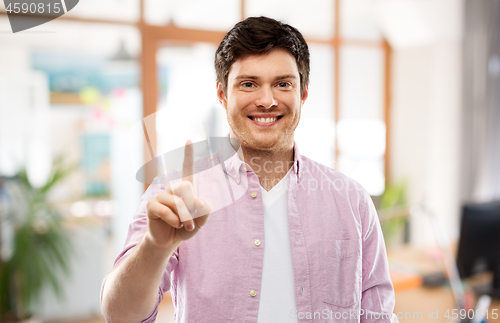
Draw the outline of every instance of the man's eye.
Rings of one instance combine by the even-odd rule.
[[[247,82],[243,83],[242,86],[246,88],[250,88],[254,86],[253,83]]]
[[[278,84],[279,87],[284,88],[289,86],[291,85],[287,82],[282,82]]]

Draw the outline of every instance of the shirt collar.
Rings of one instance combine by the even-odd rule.
[[[216,151],[217,158],[223,166],[223,171],[239,185],[241,179],[241,175],[246,172],[245,168],[249,169],[248,165],[241,160],[237,152],[233,147],[230,142],[231,139],[228,136],[226,141],[221,144]],[[294,162],[292,168],[293,173],[298,177],[300,177],[300,167],[302,158],[299,152],[298,145],[294,140]]]

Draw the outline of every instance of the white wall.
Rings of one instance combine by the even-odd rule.
[[[115,97],[110,100],[111,112],[117,124],[111,132],[111,150],[110,154],[111,172],[111,195],[112,199],[116,204],[117,208],[112,219],[113,249],[113,260],[123,249],[128,231],[128,228],[144,190],[144,184],[139,182],[136,178],[136,172],[144,164],[143,151],[143,133],[135,131],[133,125],[139,125],[142,118],[142,110],[141,106],[142,95],[139,89],[124,89],[121,97]],[[105,268],[109,270],[112,268]]]
[[[393,59],[392,135],[391,176],[393,180],[409,179],[409,203],[424,203],[438,214],[443,219],[451,240],[458,238],[460,198],[459,194],[460,162],[461,84],[461,56],[462,0],[433,0],[431,7],[429,1],[416,1],[424,21],[431,32],[431,36],[424,45],[395,47]],[[429,244],[434,242],[434,234],[428,220],[424,218],[412,219],[411,234],[413,244]]]

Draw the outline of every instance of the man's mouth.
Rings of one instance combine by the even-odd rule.
[[[282,116],[270,117],[256,117],[248,116],[250,119],[256,122],[261,123],[268,124],[273,123],[282,118]]]

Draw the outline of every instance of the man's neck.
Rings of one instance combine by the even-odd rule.
[[[269,150],[256,150],[242,145],[242,151],[245,162],[252,168],[258,177],[261,186],[267,191],[271,190],[275,185],[279,183],[293,165],[294,157],[294,153],[293,144],[289,149]]]

